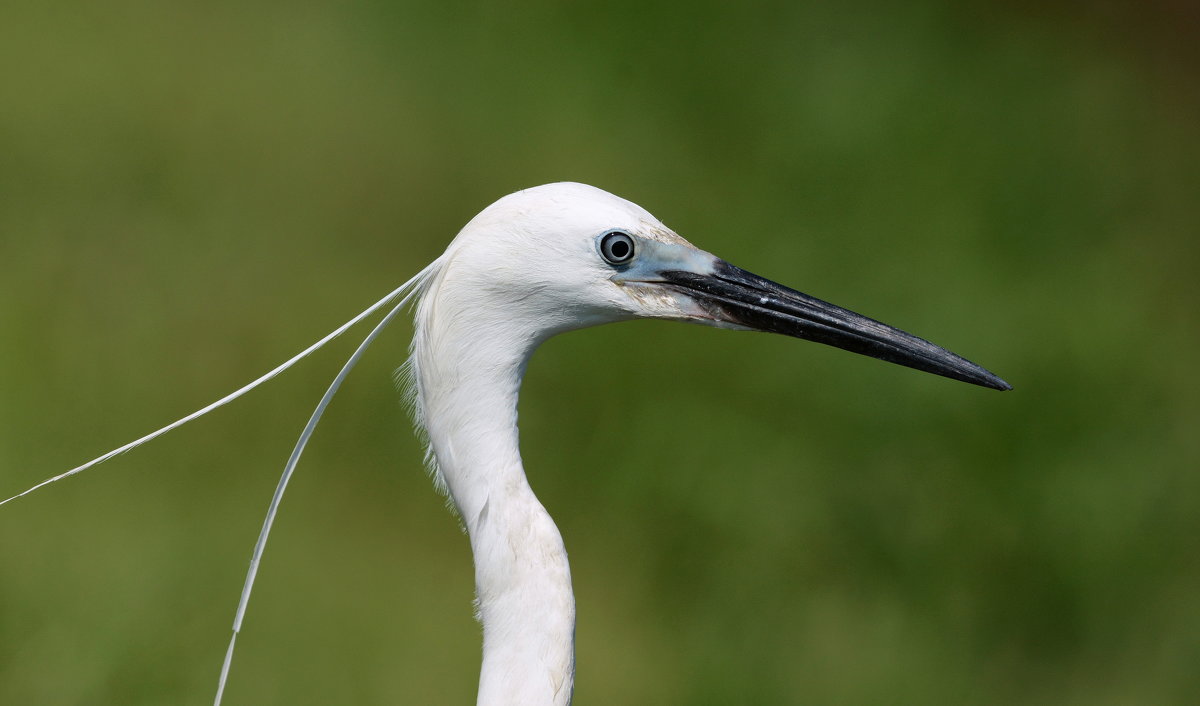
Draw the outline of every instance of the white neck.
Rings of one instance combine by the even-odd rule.
[[[567,706],[573,690],[575,609],[566,552],[559,531],[528,485],[518,450],[517,401],[524,366],[541,337],[516,335],[510,330],[488,331],[488,316],[454,317],[448,324],[443,318],[434,338],[429,319],[419,315],[412,359],[419,409],[440,474],[469,534],[475,563],[478,615],[483,627],[483,655],[477,706]]]

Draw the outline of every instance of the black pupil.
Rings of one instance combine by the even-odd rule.
[[[625,238],[618,236],[612,238],[610,242],[610,254],[613,259],[620,260],[625,259],[630,253],[630,245]]]

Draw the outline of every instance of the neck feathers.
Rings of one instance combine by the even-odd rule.
[[[539,341],[531,332],[513,330],[502,311],[492,311],[486,302],[474,299],[470,286],[455,287],[451,261],[431,279],[416,312],[416,326],[409,363],[415,416],[428,441],[428,456],[437,485],[447,492],[470,537],[475,565],[478,614],[485,634],[478,706],[564,706],[570,702],[573,680],[574,602],[566,553],[557,528],[528,485],[518,449],[517,400],[526,363]]]

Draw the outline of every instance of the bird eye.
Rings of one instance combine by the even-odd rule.
[[[614,231],[603,236],[600,242],[600,250],[603,257],[607,262],[613,265],[623,264],[631,260],[635,252],[634,239],[626,233],[619,231]]]

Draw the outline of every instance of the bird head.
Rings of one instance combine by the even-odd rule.
[[[524,190],[499,199],[467,224],[447,251],[437,285],[439,305],[450,313],[470,310],[473,319],[503,321],[509,336],[516,329],[536,343],[558,332],[604,323],[640,318],[677,320],[725,328],[771,332],[814,341],[938,375],[999,390],[1011,389],[1007,383],[983,368],[921,338],[750,273],[692,245],[639,206],[595,187],[574,183],[554,183]]]

